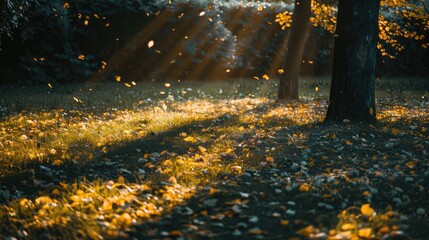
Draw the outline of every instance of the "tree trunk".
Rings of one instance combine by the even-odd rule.
[[[375,75],[376,53],[377,53],[376,44],[378,40],[378,17],[380,0],[339,0],[337,23],[334,46],[334,55],[330,97],[329,105],[327,115],[324,121],[328,121],[342,122],[346,120],[354,122],[376,122],[375,101]]]
[[[284,68],[285,73],[281,75],[278,94],[278,99],[298,99],[299,81],[299,77],[301,68],[301,64],[305,46],[310,27],[311,5],[311,0],[296,0],[294,11],[292,18],[291,31],[285,59]]]

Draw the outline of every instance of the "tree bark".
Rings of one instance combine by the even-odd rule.
[[[328,110],[325,121],[343,122],[346,120],[354,122],[376,122],[375,99],[375,70],[378,35],[378,19],[380,0],[339,0],[337,23],[334,46],[334,55],[330,97]]]
[[[299,97],[298,93],[299,87],[299,77],[301,68],[301,64],[305,46],[310,28],[311,4],[311,0],[296,0],[294,11],[292,18],[291,31],[285,58],[284,69],[285,73],[281,75],[278,94],[278,99],[298,99]]]

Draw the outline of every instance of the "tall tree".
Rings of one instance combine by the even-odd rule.
[[[299,77],[301,68],[301,64],[307,38],[310,28],[311,4],[311,0],[296,0],[292,21],[288,46],[285,58],[284,69],[285,72],[280,79],[278,95],[278,99],[298,99],[299,81]]]
[[[380,0],[339,0],[337,23],[334,46],[334,53],[333,68],[330,97],[328,110],[325,121],[343,122],[345,120],[349,120],[355,122],[372,122],[376,121],[375,101],[375,67],[377,50],[378,32],[378,17],[380,4]]]

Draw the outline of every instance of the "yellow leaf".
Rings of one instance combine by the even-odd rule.
[[[309,235],[313,233],[314,231],[315,233],[315,227],[314,229],[313,225],[310,225],[296,232],[299,234],[308,236]]]
[[[358,236],[362,238],[369,238],[371,236],[372,230],[371,228],[362,228],[364,229],[360,229],[358,233]]]
[[[125,183],[125,178],[123,176],[119,176],[117,182],[121,184]]]
[[[116,74],[115,79],[118,83],[119,82],[121,81],[121,76],[117,75]]]
[[[306,183],[303,183],[299,188],[300,191],[303,192],[308,192],[310,190],[310,186]]]
[[[177,184],[177,179],[173,176],[171,176],[168,180],[169,183],[173,184]]]
[[[106,200],[103,202],[102,208],[102,212],[103,210],[104,212],[112,210],[112,203],[110,201]]]
[[[363,204],[361,207],[361,213],[364,215],[368,216],[372,216],[374,213],[373,207],[372,209],[370,206],[370,204]]]
[[[350,139],[349,141],[348,138],[345,142],[346,145],[351,145]]]
[[[371,107],[369,111],[370,115],[374,115],[374,109]]]
[[[28,199],[24,198],[20,201],[20,206],[22,207],[26,206],[29,201]]]
[[[256,227],[256,228],[249,229],[249,234],[254,235],[258,235],[262,234],[262,230]]]
[[[261,77],[265,80],[269,80],[270,79],[268,75],[266,74],[265,74]]]
[[[202,146],[198,146],[198,148],[201,153],[204,153],[208,150],[206,148]]]
[[[266,156],[266,161],[270,163],[274,163],[274,158],[270,156],[268,156],[267,158]]]
[[[148,48],[152,48],[154,45],[154,41],[152,40],[151,39],[148,43]]]
[[[355,225],[350,223],[346,223],[341,225],[341,230],[345,231],[352,230],[357,226]]]
[[[189,137],[184,138],[184,141],[194,143],[198,141],[193,137],[191,136],[187,136]]]
[[[396,135],[398,135],[400,132],[401,131],[395,128],[394,128],[392,129],[391,130],[391,134]]]
[[[289,221],[284,219],[283,218],[280,222],[281,225],[285,226],[289,224]]]
[[[278,69],[278,73],[281,74],[285,73],[284,72],[284,70],[282,69]]]
[[[50,197],[46,196],[40,196],[42,197],[38,197],[35,201],[36,204],[44,204],[44,205],[52,203],[53,201]]]

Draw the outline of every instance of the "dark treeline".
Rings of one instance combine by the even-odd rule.
[[[271,78],[277,79],[279,75],[278,70],[282,68],[289,30],[282,30],[275,20],[276,14],[285,10],[280,4],[267,7],[262,10],[250,5],[246,7],[214,6],[207,4],[181,4],[171,5],[158,1],[140,1],[134,0],[112,1],[89,1],[74,0],[66,3],[54,1],[29,1],[22,12],[3,11],[2,16],[12,18],[14,14],[21,16],[22,22],[2,31],[0,56],[2,83],[25,82],[60,82],[98,80],[113,80],[116,74],[129,81],[153,81],[170,79],[175,80],[219,80],[233,78],[245,78],[260,77],[266,74]],[[311,29],[303,59],[302,75],[330,75],[332,60],[333,36],[320,27]],[[378,57],[379,75],[424,75],[429,73],[428,51],[423,49],[411,40],[407,40],[405,53],[398,54],[395,59]],[[152,47],[147,46],[149,41],[155,42]]]

